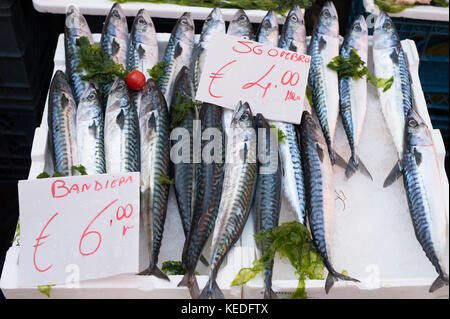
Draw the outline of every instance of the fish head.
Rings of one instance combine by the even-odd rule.
[[[278,40],[278,33],[279,33],[277,20],[276,15],[274,11],[270,10],[263,19],[259,27],[257,34],[257,41],[263,44],[277,46]]]
[[[128,28],[127,24],[126,17],[119,3],[114,3],[105,21],[104,28],[106,28],[103,33],[109,32],[108,33],[114,36],[128,37]]]
[[[101,109],[101,102],[96,88],[94,84],[90,83],[85,90],[82,95],[78,106],[77,113],[77,120],[92,120],[92,118],[100,118],[102,110]]]
[[[321,127],[318,121],[312,114],[307,111],[304,111],[302,115],[301,125],[306,129],[306,133],[313,141],[326,147],[326,142],[324,137],[322,131]]]
[[[146,36],[148,33],[152,34],[155,32],[155,28],[152,20],[150,16],[148,11],[144,9],[140,9],[137,14],[134,21],[133,26],[132,32],[133,34],[137,33],[143,35],[141,36]]]
[[[140,115],[142,115],[153,111],[158,110],[166,103],[164,96],[156,82],[151,78],[146,81],[146,83],[141,92],[140,107]]]
[[[298,5],[294,5],[287,15],[285,23],[282,30],[281,35],[282,40],[292,43],[298,48],[300,46],[296,43],[302,43],[302,47],[306,47],[306,30],[305,26],[303,13],[301,9]],[[286,48],[295,51],[297,51],[292,48]]]
[[[54,90],[61,92],[68,97],[73,96],[71,87],[70,86],[66,75],[63,71],[59,70],[58,69],[55,73],[54,77],[53,77],[51,85]]]
[[[194,95],[195,95],[194,92],[192,80],[189,74],[189,69],[185,66],[183,66],[177,75],[174,81],[173,89],[172,94],[172,98],[171,100],[172,104],[176,104],[178,100],[178,95],[179,95],[193,99]]]
[[[244,10],[240,9],[233,15],[233,16],[232,20],[229,25],[227,33],[230,35],[243,38],[246,39],[251,39],[252,37],[253,31],[252,24],[251,24],[249,19]]]
[[[358,50],[360,49],[367,48],[368,34],[368,29],[366,21],[364,16],[360,15],[353,23],[348,31],[347,35],[345,39],[345,45],[347,45]]]
[[[257,128],[263,128],[269,130],[270,128],[270,126],[268,122],[265,118],[261,113],[257,113],[257,115],[255,117],[255,124]]]
[[[415,110],[411,108],[407,114],[405,127],[406,133],[405,135],[407,139],[407,143],[412,146],[429,146],[433,145],[433,141],[431,135],[431,133],[427,125],[423,119]]]
[[[322,8],[318,19],[315,25],[314,30],[315,32],[320,34],[329,36],[338,37],[339,35],[339,28],[338,15],[336,9],[334,5],[331,1],[327,1]]]
[[[69,5],[66,10],[65,27],[69,29],[84,29],[89,28],[86,21],[84,17],[80,12],[80,11],[77,6],[73,5]]]
[[[252,112],[248,103],[247,102],[243,103],[240,100],[239,102],[235,109],[233,113],[232,120],[231,122],[232,126],[240,126],[241,123],[244,127],[254,127],[254,122]]]
[[[195,27],[194,22],[190,13],[189,12],[185,12],[179,19],[176,24],[173,30],[172,35],[176,35],[174,36],[179,39],[185,36],[187,36],[194,33],[195,31]]]
[[[393,22],[389,16],[383,11],[382,11],[378,17],[375,23],[374,34],[373,33],[374,43],[374,48],[377,49],[387,48],[394,47],[398,47],[400,44],[400,39],[397,32],[396,28]]]
[[[210,37],[215,33],[224,33],[225,31],[225,22],[223,18],[223,16],[220,9],[218,8],[214,8],[208,16],[205,21],[202,30],[200,40],[200,42],[209,41]]]
[[[123,79],[119,77],[113,84],[109,92],[107,106],[107,110],[116,110],[120,108],[129,109],[131,104],[128,88],[126,83]]]

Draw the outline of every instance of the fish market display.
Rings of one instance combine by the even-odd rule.
[[[242,232],[249,215],[257,176],[256,149],[257,138],[255,133],[253,116],[248,103],[241,104],[241,101],[234,111],[233,118],[231,123],[232,135],[228,137],[224,175],[223,189],[220,202],[219,211],[214,230],[212,244],[212,256],[210,264],[210,270],[209,279],[200,297],[201,299],[218,298],[224,298],[223,294],[218,286],[216,282],[217,273],[224,259],[229,251],[239,238]]]
[[[66,73],[73,92],[76,103],[78,104],[84,92],[89,85],[89,83],[81,79],[83,72],[78,71],[77,69],[80,63],[79,48],[76,42],[80,37],[87,37],[90,43],[93,43],[92,35],[89,27],[84,17],[76,6],[70,5],[67,9],[66,14],[64,34],[65,59],[66,63]]]
[[[373,56],[374,62],[374,72],[376,77],[383,78],[387,78],[394,77],[393,86],[385,92],[380,89],[378,89],[382,113],[397,151],[399,161],[398,161],[384,183],[384,187],[389,186],[399,178],[402,170],[401,163],[403,156],[404,138],[406,115],[408,111],[412,108],[411,81],[405,54],[401,46],[400,40],[394,24],[385,12],[381,12],[375,24]]]
[[[190,13],[185,12],[179,19],[173,30],[170,38],[162,61],[166,63],[165,72],[163,76],[159,79],[158,83],[166,99],[168,107],[172,104],[171,99],[173,95],[173,88],[175,79],[183,66],[188,66],[189,64],[193,49],[194,43],[194,39],[195,27]]]
[[[258,158],[259,166],[253,206],[256,216],[256,233],[272,229],[278,226],[281,206],[281,189],[282,181],[281,166],[278,149],[277,137],[276,133],[271,135],[271,129],[268,123],[262,115],[258,113],[255,119],[258,132],[258,141],[259,145]],[[264,270],[264,282],[265,286],[264,299],[278,298],[272,290],[272,276],[274,260],[271,260],[270,265]],[[261,253],[264,254],[264,245],[270,245],[270,242],[265,242],[260,245]]]
[[[194,150],[193,146],[194,140],[194,120],[198,120],[199,116],[197,106],[191,105],[194,94],[192,82],[190,80],[187,67],[185,65],[179,73],[175,81],[173,89],[172,105],[171,109],[172,123],[174,122],[174,117],[183,111],[179,108],[185,108],[185,114],[181,122],[175,125],[175,129],[181,130],[181,133],[186,133],[186,136],[178,136],[178,140],[173,140],[171,152],[180,158],[174,159],[172,155],[175,188],[175,192],[180,216],[185,236],[187,237],[190,229],[190,224],[193,211],[196,193],[196,177],[198,165],[198,161],[194,161]]]
[[[328,63],[339,54],[339,28],[337,12],[332,2],[327,1],[320,12],[320,16],[314,27],[309,48],[309,54],[311,58],[309,81],[312,88],[312,95],[313,107],[318,117],[327,145],[332,164],[336,164],[337,156],[334,150],[334,139],[339,110],[339,90],[337,73],[327,67]]]
[[[50,139],[52,145],[53,155],[54,170],[67,176],[72,175],[71,166],[76,166],[78,161],[77,157],[76,130],[76,103],[66,76],[63,71],[57,70],[50,85],[48,103],[48,120]]]
[[[138,172],[140,167],[139,144],[139,124],[136,110],[132,105],[128,87],[123,79],[118,78],[114,83],[110,89],[105,114],[104,142],[105,148],[106,171],[109,173],[134,172]]]
[[[249,40],[253,39],[253,28],[251,23],[249,19],[244,10],[240,9],[233,15],[233,17],[228,27],[227,34],[233,36]],[[224,108],[222,112],[223,116],[223,124],[225,129],[229,128],[232,120],[233,110],[227,109]]]
[[[358,280],[342,274],[338,272],[333,268],[330,247],[330,241],[332,237],[332,229],[334,214],[334,186],[331,159],[326,155],[326,151],[327,146],[317,121],[306,111],[304,111],[300,127],[301,144],[301,148],[305,178],[306,200],[306,206],[308,213],[308,219],[313,240],[316,250],[321,256],[325,265],[329,272],[326,280],[325,289],[327,294],[338,279],[358,282]]]
[[[150,259],[148,268],[140,274],[154,275],[167,280],[169,279],[157,266],[158,257],[165,223],[169,190],[169,185],[162,180],[165,177],[169,176],[170,164],[170,147],[169,134],[170,130],[168,109],[163,95],[159,88],[153,79],[149,79],[142,90],[141,107],[139,118],[141,158],[141,179],[143,184],[141,187],[141,215],[144,229],[147,235],[149,254]]]
[[[89,84],[88,88],[85,91],[80,100],[76,114],[76,123],[78,158],[78,163],[84,166],[88,175],[99,174],[106,173],[105,155],[104,148],[104,115],[101,101],[93,84]]]
[[[431,133],[422,118],[411,108],[407,114],[407,119],[405,127],[405,148],[403,154],[403,179],[408,201],[409,208],[416,236],[426,255],[435,268],[438,276],[428,291],[433,292],[445,285],[449,285],[449,281],[445,266],[448,249],[447,241],[448,237],[448,223],[446,219],[446,209],[444,201],[444,195],[440,192],[433,192],[427,191],[425,182],[434,183],[438,182],[440,178]]]
[[[367,75],[360,79],[344,78],[339,79],[340,105],[340,112],[343,124],[351,150],[351,157],[348,163],[345,173],[348,179],[358,170],[371,179],[372,178],[369,172],[358,156],[358,147],[366,113],[367,103]],[[341,48],[341,56],[349,59],[352,49],[356,50],[362,61],[367,65],[368,45],[368,31],[366,22],[364,16],[359,16],[352,25],[347,35]]]
[[[290,123],[272,121],[271,124],[283,132],[287,139],[278,144],[282,166],[282,181],[283,185],[282,189],[283,195],[290,209],[295,215],[297,219],[300,223],[305,224],[306,220],[305,205],[305,196],[301,158],[297,133],[294,125]],[[304,54],[306,51],[306,31],[302,12],[298,6],[294,6],[288,14],[280,36],[279,45],[280,48]]]

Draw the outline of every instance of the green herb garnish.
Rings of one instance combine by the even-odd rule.
[[[163,185],[173,185],[174,183],[175,182],[166,175],[160,174],[157,179],[158,184]]]
[[[232,286],[240,285],[244,284],[253,278],[260,272],[264,270],[274,258],[277,252],[281,258],[288,258],[291,264],[294,268],[299,281],[297,288],[292,297],[293,298],[307,298],[305,287],[305,279],[323,279],[323,274],[324,266],[321,258],[315,250],[309,231],[303,224],[296,222],[286,222],[273,229],[261,232],[255,235],[255,239],[259,242],[262,242],[264,253],[259,260],[254,261],[252,268],[244,268],[240,270],[232,282]]]
[[[92,81],[100,85],[110,83],[114,81],[116,77],[120,77],[126,79],[128,72],[123,65],[115,63],[108,54],[103,52],[98,44],[90,44],[88,37],[80,37],[76,42],[80,49],[80,62],[76,70],[80,72],[84,70],[87,74],[82,75],[82,79],[86,81]]]
[[[369,82],[373,85],[378,88],[382,88],[384,92],[388,90],[392,85],[394,78],[384,79],[375,77],[374,75],[370,73],[367,67],[358,54],[356,49],[350,49],[350,55],[347,59],[341,55],[336,56],[332,60],[327,66],[331,69],[337,72],[339,78],[347,78],[360,79],[366,75]]]
[[[194,108],[202,106],[200,102],[195,102],[190,98],[183,95],[179,92],[177,92],[177,96],[176,103],[172,104],[171,125],[172,129],[182,124],[189,112],[191,112]]]
[[[43,293],[45,295],[49,298],[50,298],[50,293],[52,286],[56,286],[54,285],[39,285],[41,286],[37,286],[39,292]]]
[[[53,177],[64,177],[65,175],[64,174],[59,172],[55,172],[52,176]]]
[[[72,166],[71,168],[72,174],[75,174],[77,172],[81,174],[79,175],[88,175],[86,171],[86,168],[82,165],[81,164],[78,166]]]
[[[162,61],[158,63],[150,69],[147,70],[148,74],[157,82],[163,77],[166,72],[167,62]]]
[[[162,266],[161,270],[167,275],[183,275],[187,273],[187,269],[186,268],[182,263],[181,261],[166,261],[162,263]],[[199,275],[199,273],[195,271],[195,275]]]
[[[310,105],[313,105],[313,88],[309,85],[307,85],[306,88],[306,92],[305,94],[307,98]]]
[[[15,233],[12,243],[16,243],[18,247],[20,245],[20,241],[19,243],[20,237],[20,220],[19,218],[16,226],[16,227]]]
[[[64,174],[60,173],[61,172],[56,172],[51,176],[46,172],[45,171],[41,173],[36,177],[38,179],[54,177],[64,177]]]
[[[278,144],[282,143],[287,137],[282,130],[279,129],[274,126],[276,125],[271,125],[270,127],[277,130],[277,134]]]
[[[433,6],[444,7],[449,7],[449,1],[447,0],[432,0],[430,4]]]
[[[388,13],[397,13],[401,12],[406,9],[411,8],[416,6],[416,4],[408,5],[410,4],[396,4],[394,1],[390,0],[374,0],[375,5],[377,5],[379,9]]]

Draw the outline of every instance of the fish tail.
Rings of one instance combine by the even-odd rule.
[[[354,156],[352,155],[347,165],[345,172],[345,175],[348,181],[354,174],[356,171],[360,171],[359,172],[373,181],[371,174],[367,168],[358,156]]]
[[[199,297],[200,293],[197,280],[194,272],[189,272],[184,275],[184,276],[178,285],[178,287],[188,287],[190,294],[193,299],[197,299]]]
[[[347,163],[343,158],[342,156],[338,154],[335,150],[331,149],[330,154],[330,158],[332,162],[333,165],[335,165],[335,164],[340,167],[346,169],[347,165]]]
[[[447,274],[443,273],[442,272],[436,279],[431,286],[429,290],[430,293],[432,293],[438,289],[444,286],[444,285],[447,286],[449,285],[449,279]]]
[[[402,174],[402,163],[399,161],[398,161],[390,172],[385,181],[383,185],[384,188],[386,188],[393,184]]]
[[[139,275],[148,275],[146,276],[152,275],[165,280],[170,281],[166,274],[164,274],[155,264],[154,266],[150,266],[146,269],[138,274]]]
[[[215,280],[214,280],[210,278],[198,299],[225,299],[225,298],[218,285]]]
[[[335,271],[329,271],[326,281],[325,286],[325,290],[327,294],[333,286],[335,284],[333,283],[337,281],[340,279],[346,281],[360,282],[360,281],[349,276],[344,275],[339,273]]]

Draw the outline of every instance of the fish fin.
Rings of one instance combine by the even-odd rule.
[[[264,299],[279,299],[278,295],[271,289],[264,291]]]
[[[295,45],[293,41],[292,41],[289,46],[289,50],[295,52],[297,52],[297,48],[298,49],[296,45]]]
[[[199,258],[202,264],[207,267],[209,266],[209,264],[207,260],[203,254],[199,256],[201,257]]]
[[[398,161],[390,172],[385,181],[383,185],[384,188],[386,188],[393,184],[402,174],[402,169],[400,161]]]
[[[356,279],[349,276],[344,275],[339,273],[335,271],[329,271],[328,275],[326,280],[325,287],[326,294],[328,294],[331,288],[333,287],[334,283],[340,279],[341,280],[347,281],[360,282],[360,281]]]
[[[178,41],[175,47],[174,54],[174,58],[177,58],[182,53],[183,49],[179,43]]]
[[[225,299],[225,298],[215,280],[209,279],[198,299]]]
[[[318,143],[317,145],[316,143],[316,147],[319,158],[321,162],[323,162],[324,154],[323,150]]]
[[[112,51],[112,56],[116,55],[117,53],[117,51],[118,53],[120,49],[120,45],[115,39],[114,37],[111,45],[112,45],[111,53]]]
[[[125,117],[124,112],[125,111],[121,110],[120,111],[116,118],[116,123],[119,125],[120,129],[123,129],[124,125]]]
[[[152,266],[154,267],[150,267],[139,273],[137,274],[140,275],[146,275],[148,276],[152,275],[157,277],[158,278],[170,281],[170,280],[167,275],[162,272],[157,266]]]
[[[398,58],[398,54],[397,50],[392,50],[391,55],[390,53],[390,57],[395,64],[398,64],[399,60]]]
[[[416,149],[414,149],[414,154],[417,165],[420,166],[422,162],[422,160],[423,158],[421,153]]]
[[[147,127],[150,129],[156,129],[157,125],[156,127],[156,119],[154,113],[152,113],[149,118],[147,123]]]
[[[370,172],[358,156],[359,168],[359,172],[363,175],[367,177],[373,181],[373,178]]]
[[[146,56],[145,55],[146,51],[145,50],[141,44],[139,44],[138,48],[137,52],[138,51],[139,58],[142,59]]]
[[[319,51],[321,51],[325,49],[326,48],[326,44],[327,44],[325,39],[322,37],[320,37],[319,44]]]
[[[433,283],[430,288],[429,291],[431,293],[444,286],[444,285],[447,286],[449,285],[449,280],[448,275],[444,274],[441,274]]]
[[[363,175],[367,177],[373,181],[373,179],[369,171],[365,165],[363,163],[359,157],[357,157],[358,161],[357,162],[355,161],[353,155],[350,159],[346,168],[345,175],[348,181],[354,174],[357,170],[358,171]]]
[[[190,294],[193,299],[197,299],[199,297],[200,293],[197,280],[195,274],[196,273],[186,273],[178,285],[178,287],[188,287]]]
[[[342,168],[346,169],[347,165],[347,162],[342,158],[344,157],[340,156],[337,152],[334,152],[334,155],[335,159],[333,164],[335,164]]]

